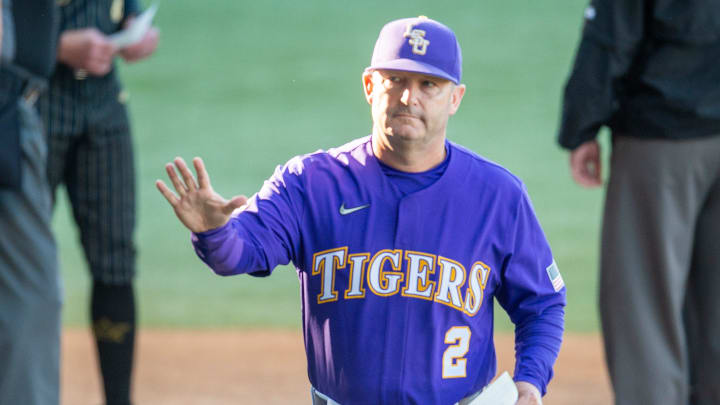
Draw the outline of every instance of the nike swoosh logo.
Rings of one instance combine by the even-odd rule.
[[[347,215],[352,213],[369,207],[370,205],[371,204],[367,204],[351,208],[346,208],[344,202],[339,209],[340,214],[343,215]]]

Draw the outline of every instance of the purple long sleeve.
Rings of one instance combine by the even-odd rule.
[[[192,233],[191,239],[196,253],[216,274],[224,276],[247,273],[260,276],[269,274],[267,266],[267,260],[264,251],[257,246],[242,228],[237,217],[233,217],[227,224],[219,228],[200,233]]]
[[[539,315],[527,319],[521,324],[516,326],[515,337],[516,365],[513,380],[530,382],[540,389],[543,396],[546,392],[548,383],[553,375],[553,365],[559,353],[564,329],[564,309],[562,305],[556,305],[547,309]]]

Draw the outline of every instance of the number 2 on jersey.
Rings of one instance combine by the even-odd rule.
[[[442,379],[455,378],[462,378],[466,377],[466,365],[467,361],[464,357],[468,351],[471,333],[469,326],[453,326],[446,332],[444,342],[450,345],[445,351],[443,355],[442,368]]]

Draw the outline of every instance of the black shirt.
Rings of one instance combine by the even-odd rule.
[[[573,149],[586,141],[593,139],[601,126],[609,126],[615,134],[648,138],[683,139],[720,134],[720,0],[592,0],[585,12],[585,23],[574,66],[565,89],[561,125],[558,141],[564,148]]]
[[[55,0],[14,0],[12,6],[15,31],[16,51],[14,63],[40,76],[49,77],[55,66],[58,31],[58,18]]]

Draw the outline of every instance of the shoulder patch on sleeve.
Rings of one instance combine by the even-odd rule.
[[[559,269],[555,261],[553,260],[552,264],[546,268],[547,273],[555,291],[557,292],[561,290],[565,286],[564,281],[559,271]]]

